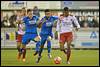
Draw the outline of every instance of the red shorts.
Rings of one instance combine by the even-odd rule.
[[[72,32],[69,32],[65,33],[61,33],[60,36],[60,42],[64,43],[70,41],[74,40],[73,39],[73,35]]]
[[[22,42],[22,37],[23,35],[18,34],[17,37],[17,42]]]

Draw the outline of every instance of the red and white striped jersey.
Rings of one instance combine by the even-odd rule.
[[[59,19],[57,23],[57,27],[56,30],[61,33],[72,32],[73,27],[73,23],[76,24],[74,25],[78,27],[76,28],[80,28],[80,26],[78,22],[78,21],[75,16],[70,16],[70,15],[66,17],[61,17],[61,19]]]

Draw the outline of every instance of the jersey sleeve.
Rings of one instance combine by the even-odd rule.
[[[22,20],[23,23],[26,23],[26,18],[25,16]]]
[[[40,23],[44,23],[46,20],[44,16],[40,21]]]
[[[40,20],[39,19],[38,15],[37,17],[36,15],[36,21]]]
[[[74,23],[77,27],[78,28],[80,28],[80,26],[78,22],[78,21],[74,15],[72,18],[72,19]]]
[[[57,16],[53,16],[54,20],[56,20],[60,17]]]

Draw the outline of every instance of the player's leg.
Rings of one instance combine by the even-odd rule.
[[[42,39],[44,40],[41,40],[39,52],[39,56],[41,56],[42,50],[43,52],[44,45],[46,41],[46,39]]]
[[[21,42],[17,42],[17,46],[18,54],[17,59],[20,60],[21,54],[21,47],[20,49],[21,45]]]
[[[67,64],[70,64],[70,61],[69,61],[71,54],[71,47],[70,49],[71,45],[73,36],[71,32],[70,31],[67,35]]]
[[[21,51],[23,56],[22,57],[23,62],[25,62],[26,54],[26,44],[28,44],[29,40],[29,35],[27,34],[25,34],[22,39],[22,47]]]
[[[26,60],[26,44],[22,44],[22,49],[21,49],[23,57],[22,55],[22,58],[23,62],[27,61]]]
[[[40,45],[39,54],[38,52],[39,56],[38,54],[38,58],[36,62],[36,63],[40,63],[39,62],[41,58],[41,56],[44,46],[44,45],[46,41],[46,39],[45,38],[41,38]]]
[[[34,50],[36,50],[34,54],[34,56],[38,54],[40,45],[40,41],[36,42],[36,49]]]
[[[20,52],[21,42],[17,42],[17,49],[20,54]]]
[[[60,34],[60,41],[59,42],[60,46],[60,50],[64,52],[66,55],[66,52],[64,48],[65,40],[65,36],[64,35],[66,34]]]
[[[18,54],[17,59],[20,60],[21,54],[21,49],[22,39],[22,35],[17,35],[17,46]]]
[[[34,56],[38,54],[39,50],[41,37],[36,35],[36,37],[34,39],[36,43],[36,49],[34,50],[36,50],[34,54]]]
[[[52,57],[50,53],[51,53],[51,36],[48,36],[47,41],[47,45],[48,53],[48,57],[51,58]]]

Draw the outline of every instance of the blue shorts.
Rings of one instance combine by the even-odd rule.
[[[46,35],[40,34],[41,40],[41,45],[44,45],[47,40],[48,36],[54,37],[53,36],[52,34],[48,35],[44,34]]]
[[[33,39],[39,35],[37,34],[25,33],[22,38],[22,44],[26,45],[27,44],[31,41],[29,40],[35,40]]]

